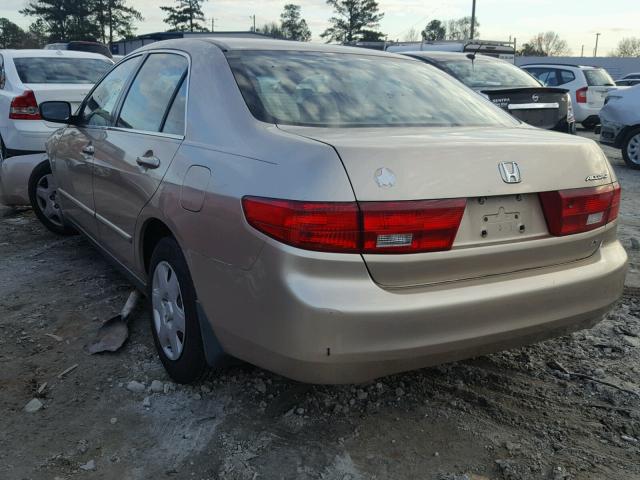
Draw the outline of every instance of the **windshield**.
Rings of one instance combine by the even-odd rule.
[[[14,59],[14,63],[19,77],[22,82],[26,84],[38,83],[43,84],[93,84],[103,76],[113,65],[111,61],[88,58],[31,57],[19,57]]]
[[[615,84],[613,80],[605,69],[585,69],[583,71],[589,86],[614,86]]]
[[[489,126],[518,124],[510,116],[435,68],[416,61],[377,56],[312,52],[248,51],[230,53],[227,57],[241,92],[252,114],[258,119],[269,123],[327,127],[392,126]]]
[[[541,87],[540,83],[529,74],[521,69],[509,63],[497,61],[490,61],[477,57],[473,62],[467,58],[456,60],[443,60],[439,62],[452,72],[453,75],[469,87],[476,89],[488,88]]]

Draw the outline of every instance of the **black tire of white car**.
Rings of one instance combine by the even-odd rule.
[[[150,324],[155,346],[163,366],[174,381],[184,384],[196,382],[207,372],[207,365],[197,310],[197,298],[186,260],[176,240],[170,237],[165,237],[159,241],[153,252],[150,263],[148,281],[148,297],[151,308]],[[155,319],[153,302],[154,278],[157,269],[160,264],[170,267],[171,271],[175,273],[179,288],[182,308],[184,312],[184,331],[182,337],[182,351],[177,359],[171,359],[164,350],[159,337],[155,322],[163,319]]]
[[[52,172],[48,160],[38,165],[33,171],[30,177],[28,185],[28,193],[31,206],[36,216],[45,227],[52,232],[58,235],[62,235],[66,236],[76,234],[76,230],[65,222],[55,198],[57,193],[53,190],[52,196],[49,200],[58,210],[57,217],[53,219],[48,216],[43,209],[42,202],[38,200],[38,187],[47,175],[51,179]]]
[[[629,152],[629,147],[631,143],[634,138],[640,136],[640,127],[636,127],[629,132],[628,133],[625,138],[622,145],[622,155],[625,162],[628,167],[634,169],[640,169],[640,150],[637,154],[637,159],[635,160],[632,158]]]

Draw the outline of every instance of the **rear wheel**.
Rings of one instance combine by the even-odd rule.
[[[172,237],[166,237],[159,241],[152,255],[149,272],[149,287],[148,295],[151,301],[151,327],[154,340],[160,359],[171,378],[179,383],[191,383],[198,380],[205,373],[207,366],[198,318],[195,291],[186,261],[177,242]]]
[[[4,143],[1,137],[0,138],[0,162],[7,158],[7,151]]]
[[[35,214],[44,226],[51,231],[59,235],[70,235],[75,233],[74,229],[67,225],[64,221],[63,215],[57,200],[57,186],[48,161],[37,166],[32,173],[28,185],[28,190],[30,202]]]
[[[640,128],[635,128],[626,136],[622,146],[622,153],[625,163],[631,168],[636,169],[640,169]]]

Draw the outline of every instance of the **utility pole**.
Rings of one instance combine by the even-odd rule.
[[[253,30],[251,31],[256,32],[256,17],[255,15],[256,14],[250,16],[251,20],[252,18],[253,24]]]
[[[581,57],[584,57],[584,45],[582,45],[581,50]]]
[[[476,0],[472,0],[472,13],[471,17],[470,36],[470,40],[474,39],[475,28],[476,4]]]
[[[602,34],[600,33],[596,33],[596,39],[594,51],[594,57],[597,57],[598,42],[599,36]]]
[[[214,32],[215,30],[215,22],[217,19],[213,17],[211,19],[211,32]]]

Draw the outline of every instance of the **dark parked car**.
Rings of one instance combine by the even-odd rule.
[[[71,41],[69,42],[59,42],[45,45],[44,49],[63,50],[81,51],[84,52],[97,53],[105,56],[110,59],[112,58],[112,54],[107,45],[99,42],[91,41]]]
[[[530,74],[510,63],[496,58],[467,53],[418,51],[405,54],[435,66],[456,78],[520,120],[536,127],[570,133],[575,133],[575,122],[571,100],[566,89],[546,87]]]

